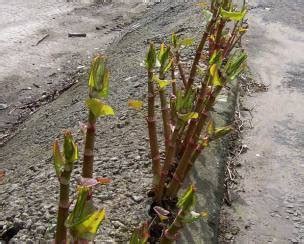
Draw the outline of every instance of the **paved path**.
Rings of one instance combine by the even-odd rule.
[[[243,141],[249,148],[248,152],[242,155],[240,159],[242,166],[239,172],[243,178],[240,183],[246,192],[239,192],[240,197],[232,206],[234,210],[233,217],[240,229],[240,234],[235,238],[235,243],[245,244],[286,243],[304,243],[304,122],[304,18],[302,10],[304,6],[304,1],[300,0],[291,1],[287,0],[280,1],[272,0],[257,0],[250,3],[253,8],[250,13],[250,25],[251,29],[247,39],[246,45],[250,55],[249,62],[250,67],[258,80],[270,85],[268,93],[260,93],[248,98],[245,105],[248,109],[255,106],[253,123],[254,128],[246,133]]]

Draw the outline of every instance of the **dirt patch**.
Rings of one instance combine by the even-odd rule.
[[[0,20],[1,24],[0,33],[0,52],[1,56],[0,69],[0,146],[4,144],[14,133],[19,126],[41,106],[51,101],[62,92],[78,81],[81,74],[85,72],[94,53],[103,51],[112,43],[114,39],[120,36],[124,30],[128,26],[149,8],[149,5],[134,1],[130,2],[94,1],[31,1],[31,3],[25,3],[13,0],[14,1],[1,1]],[[68,33],[85,33],[85,38],[78,37],[70,38]]]

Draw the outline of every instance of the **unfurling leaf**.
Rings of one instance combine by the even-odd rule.
[[[98,210],[93,206],[92,200],[90,196],[90,187],[81,186],[83,187],[79,187],[78,192],[77,200],[74,208],[71,213],[68,217],[65,224],[67,228],[69,228],[70,232],[74,239],[78,239],[93,240],[96,234],[101,223],[105,217],[105,209]]]
[[[153,75],[153,79],[156,83],[157,81],[157,84],[159,88],[159,89],[163,89],[165,88],[172,83],[172,81],[166,80],[161,80],[155,75],[154,77]]]
[[[196,199],[195,193],[195,189],[193,185],[190,185],[186,192],[182,195],[177,204],[177,207],[183,210],[184,211],[190,211],[190,209],[194,206]]]
[[[99,55],[94,58],[94,59],[91,66],[89,80],[88,84],[91,90],[91,95],[92,95],[97,98],[100,97],[108,97],[109,91],[109,72],[107,68],[106,67],[106,58],[100,55]]]
[[[86,100],[86,105],[91,112],[93,113],[96,118],[104,116],[109,116],[114,115],[114,111],[113,111],[112,107],[104,103],[100,100],[95,98],[91,98],[91,99]]]
[[[143,102],[139,100],[130,100],[129,99],[128,104],[129,107],[137,110],[141,110],[143,106]]]
[[[77,144],[75,143],[72,135],[70,131],[66,131],[64,134],[64,147],[63,145],[64,150],[63,151],[66,163],[73,163],[77,161],[79,157],[78,148]]]
[[[247,58],[247,54],[243,51],[236,51],[228,60],[228,61],[224,68],[224,71],[229,80],[233,80],[237,78],[238,77],[240,73],[242,73],[245,67]]]
[[[216,64],[213,64],[210,69],[210,73],[212,78],[211,81],[214,87],[215,85],[215,87],[218,86],[220,87],[223,86],[221,79],[220,80],[218,69]]]
[[[56,140],[53,145],[53,153],[54,165],[56,173],[57,176],[60,177],[62,172],[64,168],[64,165],[65,161],[63,156],[60,150],[60,148],[58,140]]]
[[[156,52],[154,46],[154,44],[152,43],[150,43],[150,46],[146,56],[145,63],[146,68],[149,70],[153,69],[155,67],[156,61]]]
[[[227,11],[222,8],[221,7],[220,13],[221,17],[225,19],[236,21],[240,21],[244,19],[245,16],[247,11],[245,10],[241,11],[237,11],[231,12],[233,11]]]
[[[161,66],[165,67],[166,63],[169,61],[170,47],[166,47],[164,43],[162,43],[160,49],[159,53],[158,54],[158,59],[161,65]]]
[[[176,111],[181,113],[182,112],[184,113],[190,111],[188,110],[192,109],[194,100],[195,98],[195,92],[194,90],[190,90],[185,94],[183,94],[183,92],[179,90],[178,89],[176,96]]]
[[[191,113],[183,114],[178,114],[179,120],[180,118],[183,122],[187,122],[191,119],[197,119],[198,117],[198,113],[194,112],[189,112]]]

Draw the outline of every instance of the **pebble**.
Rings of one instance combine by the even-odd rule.
[[[141,196],[137,196],[133,195],[131,196],[134,201],[138,203],[142,201],[143,199],[143,197]]]
[[[8,108],[8,105],[5,103],[0,103],[0,110],[4,110]]]

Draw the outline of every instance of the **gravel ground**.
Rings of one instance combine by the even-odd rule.
[[[148,203],[145,198],[151,182],[151,167],[147,149],[147,138],[146,127],[143,117],[134,112],[128,111],[127,106],[128,99],[132,98],[145,99],[146,84],[144,70],[138,65],[143,58],[148,41],[158,42],[168,37],[171,32],[183,32],[187,34],[193,34],[203,22],[199,12],[192,3],[184,3],[164,1],[155,5],[140,19],[133,23],[131,27],[127,27],[107,50],[112,73],[110,103],[117,112],[115,117],[99,120],[97,128],[98,134],[96,142],[96,176],[105,176],[111,178],[114,182],[107,186],[96,190],[95,197],[97,204],[106,208],[108,219],[103,225],[96,240],[101,243],[112,242],[116,241],[126,243],[131,230],[146,218]],[[6,143],[1,150],[0,159],[0,168],[6,170],[6,176],[0,187],[1,199],[0,208],[2,239],[11,234],[17,243],[22,243],[26,241],[51,240],[54,232],[58,184],[53,170],[51,154],[51,144],[54,138],[59,136],[62,129],[71,128],[77,136],[79,144],[84,140],[79,133],[79,121],[86,121],[86,110],[82,104],[86,96],[86,85],[85,72],[75,75],[74,81],[80,80],[55,100],[39,109],[22,127],[14,138]],[[79,174],[80,164],[73,173],[76,178]]]

